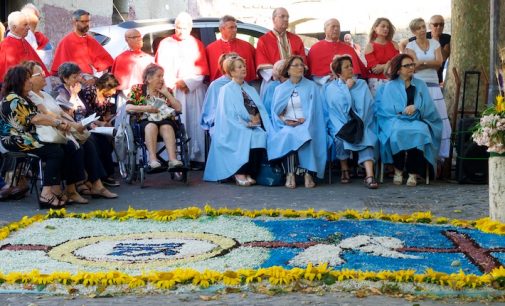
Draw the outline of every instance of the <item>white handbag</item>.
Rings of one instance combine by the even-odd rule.
[[[51,143],[65,144],[68,140],[67,139],[63,133],[57,129],[51,126],[40,125],[36,125],[36,134],[38,135],[38,139],[42,142]]]

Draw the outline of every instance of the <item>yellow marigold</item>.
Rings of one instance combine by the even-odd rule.
[[[101,284],[107,286],[107,285],[111,285],[126,284],[130,282],[130,278],[127,274],[117,271],[108,271],[110,272],[106,272],[104,276],[101,280]]]
[[[131,288],[144,287],[146,284],[145,280],[141,277],[135,276],[137,277],[132,277],[130,278],[130,282],[128,283],[128,287]]]
[[[498,95],[496,98],[496,103],[495,110],[498,112],[504,112],[505,110],[505,104],[504,97],[502,95]]]
[[[43,274],[39,274],[41,273],[37,270],[34,270],[28,274],[29,279],[30,278],[29,282],[30,282],[37,285],[45,285],[53,282],[53,275]]]
[[[78,272],[77,274],[72,277],[72,279],[75,283],[79,284],[81,283],[86,286],[90,286],[98,284],[98,283],[101,278],[100,273],[96,273],[82,272]]]
[[[171,289],[176,285],[176,281],[174,280],[162,280],[154,283],[155,286],[160,289]]]
[[[51,273],[54,280],[62,284],[67,285],[71,283],[72,281],[72,275],[70,272],[66,271],[59,271]]]
[[[226,271],[222,274],[223,279],[223,283],[228,286],[236,286],[240,285],[241,281],[241,278],[239,274],[233,271],[228,271],[230,270]]]
[[[174,279],[179,283],[186,283],[191,282],[191,281],[195,275],[197,275],[199,272],[193,269],[176,269],[171,272],[174,274]]]
[[[355,270],[347,269],[341,269],[343,270],[333,271],[329,272],[339,281],[343,281],[349,279],[356,279],[357,277],[357,273]]]
[[[199,286],[203,288],[206,288],[220,280],[223,276],[218,272],[210,270],[206,270],[202,273],[198,273],[194,276],[192,281],[193,285]]]
[[[281,285],[285,284],[285,285],[289,284],[295,279],[293,275],[283,268],[279,266],[273,266],[269,268],[268,267],[266,274],[268,274],[269,278],[269,282],[273,285]]]
[[[260,270],[257,271],[252,269],[239,269],[237,272],[241,277],[245,279],[245,283],[248,284],[254,282],[261,282],[262,280],[263,272]]]
[[[319,265],[315,267],[310,263],[309,263],[306,268],[304,272],[304,278],[309,280],[312,281],[316,278],[320,281],[323,276],[323,275],[327,274],[331,269],[332,268],[328,269],[328,263],[319,263]]]

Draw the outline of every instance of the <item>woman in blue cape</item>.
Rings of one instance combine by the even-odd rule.
[[[334,142],[336,151],[336,157],[340,160],[341,168],[341,183],[350,183],[349,168],[347,160],[350,156],[351,151],[358,152],[358,163],[364,165],[366,172],[366,176],[364,182],[367,187],[371,189],[378,189],[378,184],[375,178],[373,170],[375,158],[375,150],[378,140],[376,133],[376,124],[374,115],[373,100],[371,93],[366,82],[359,79],[353,80],[353,68],[351,55],[344,55],[335,57],[331,64],[331,70],[338,78],[330,82],[323,90],[328,112],[328,127],[330,135],[334,138]],[[362,139],[357,140],[353,143],[343,140],[336,135],[346,123],[350,120],[349,113],[351,109],[364,122],[363,135]]]
[[[231,81],[231,77],[226,72],[223,65],[225,60],[231,57],[235,57],[240,56],[234,52],[233,52],[223,54],[219,57],[218,62],[220,69],[223,75],[215,80],[211,82],[207,90],[203,103],[201,116],[200,121],[200,125],[204,130],[208,130],[211,137],[214,131],[215,115],[216,107],[217,107],[220,89],[225,85]]]
[[[225,62],[226,70],[231,77],[232,81],[222,87],[220,91],[215,116],[214,132],[204,174],[204,180],[211,181],[223,180],[233,175],[238,186],[249,186],[256,183],[253,178],[259,169],[260,163],[264,155],[267,142],[267,132],[270,128],[270,122],[266,111],[255,89],[244,81],[246,74],[246,67],[243,59],[239,57],[232,57]]]
[[[400,54],[391,60],[390,81],[379,89],[376,98],[378,127],[379,125],[379,139],[381,146],[381,157],[384,163],[393,163],[395,169],[394,184],[401,185],[403,180],[403,170],[405,169],[409,175],[406,186],[417,186],[416,176],[424,172],[426,161],[435,167],[441,141],[442,129],[442,121],[432,100],[425,82],[413,77],[415,65],[413,58],[406,54]]]
[[[286,175],[286,188],[296,188],[295,174],[304,174],[305,187],[310,188],[315,186],[311,172],[316,174],[319,178],[323,178],[326,161],[326,129],[323,110],[323,102],[321,98],[319,87],[313,82],[304,78],[305,66],[300,56],[292,56],[286,60],[281,76],[288,78],[285,82],[279,85],[275,90],[272,102],[271,111],[273,130],[269,135],[268,146],[268,156],[270,160],[283,158],[283,164]]]

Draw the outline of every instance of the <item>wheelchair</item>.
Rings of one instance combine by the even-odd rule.
[[[183,163],[182,167],[172,168],[168,168],[168,156],[165,149],[161,136],[158,136],[158,143],[156,155],[162,166],[155,169],[151,169],[148,164],[148,153],[141,130],[140,124],[134,114],[125,114],[123,131],[116,134],[115,142],[117,147],[118,142],[123,144],[122,154],[115,153],[118,157],[119,170],[122,177],[129,185],[135,181],[139,180],[142,189],[144,186],[146,174],[153,174],[167,171],[170,173],[172,180],[177,180],[188,184],[188,173],[190,166],[188,142],[189,142],[184,125],[181,121],[179,116],[176,117],[177,128],[175,132],[177,159]],[[123,155],[121,159],[120,155]]]

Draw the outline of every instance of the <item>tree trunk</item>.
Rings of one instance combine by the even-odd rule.
[[[490,212],[489,215],[491,219],[505,223],[505,156],[491,156],[489,160],[489,208]]]
[[[487,88],[484,87],[485,80],[489,78],[490,28],[490,0],[474,0],[470,1],[458,0],[452,0],[451,26],[452,25],[451,51],[445,87],[445,99],[448,109],[448,113],[453,121],[452,115],[454,107],[461,106],[461,101],[463,93],[463,88],[461,88],[461,92],[460,101],[455,101],[455,90],[456,86],[454,76],[452,71],[454,66],[456,68],[460,77],[463,86],[464,76],[464,72],[469,70],[482,71],[481,81],[478,99],[480,110],[484,109],[487,102],[485,98],[487,94]],[[500,0],[498,16],[499,20],[499,25],[498,29],[499,35],[498,43],[495,48],[505,47],[505,2]],[[469,82],[466,89],[465,106],[466,111],[474,109],[476,100],[476,82]]]

